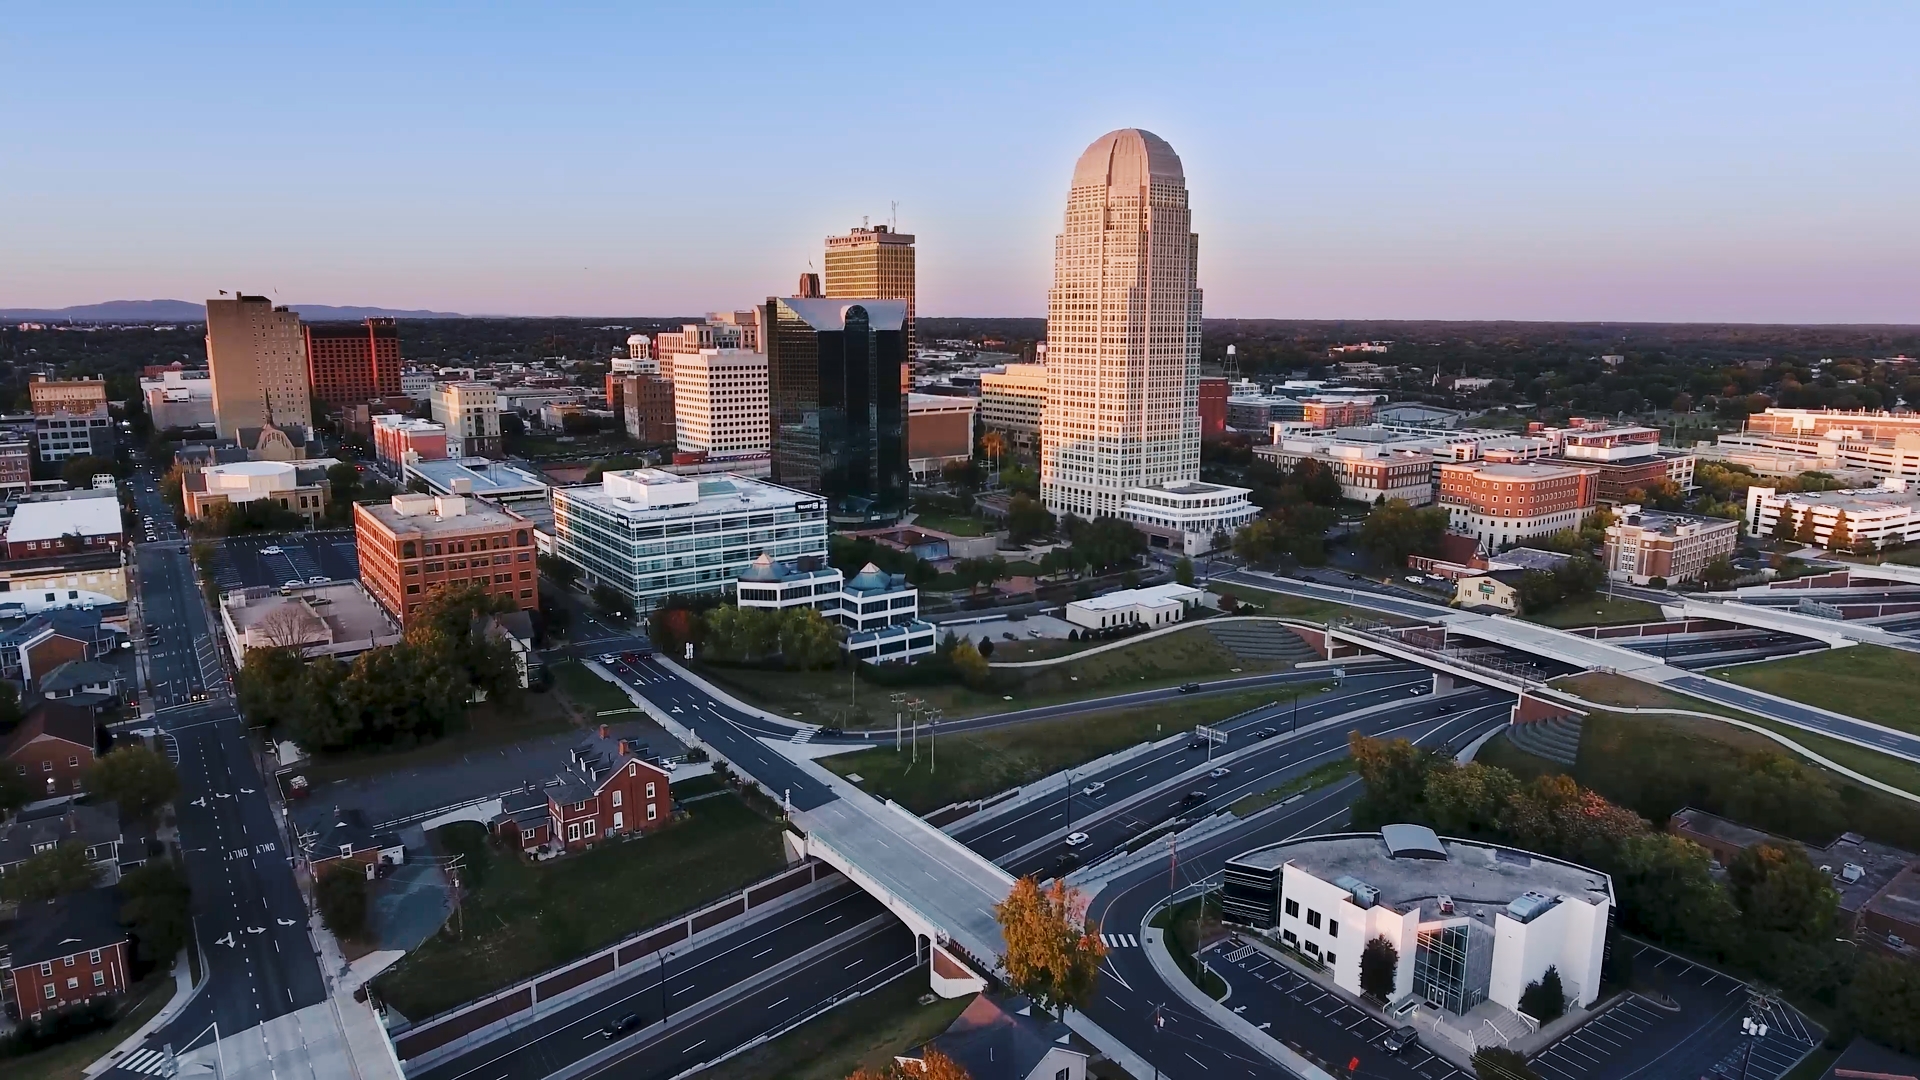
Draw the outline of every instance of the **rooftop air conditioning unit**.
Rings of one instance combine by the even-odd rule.
[[[1861,880],[1865,875],[1864,867],[1856,863],[1846,863],[1843,868],[1841,876],[1844,880],[1850,883],[1855,883]]]
[[[1443,915],[1452,915],[1456,912],[1453,900],[1449,895],[1442,894],[1437,897],[1439,912]]]

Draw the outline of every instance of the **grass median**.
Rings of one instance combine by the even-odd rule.
[[[842,1080],[858,1068],[879,1071],[892,1064],[894,1056],[941,1034],[970,1002],[971,998],[939,999],[923,1005],[919,999],[927,993],[924,973],[914,971],[862,997],[840,1005],[772,1041],[740,1055],[701,1076],[726,1077],[730,1080]]]
[[[1354,766],[1351,758],[1344,756],[1322,764],[1267,791],[1247,795],[1235,801],[1227,809],[1237,817],[1243,818],[1298,794],[1341,780],[1353,773]]]
[[[1569,629],[1585,627],[1660,622],[1663,618],[1660,607],[1644,601],[1597,595],[1575,600],[1569,600],[1550,609],[1524,616],[1525,621],[1556,628]]]
[[[1874,645],[1862,644],[1712,671],[1711,676],[1739,685],[1920,735],[1920,698],[1912,689],[1920,683],[1920,655]]]
[[[416,1021],[607,945],[627,935],[724,896],[785,866],[779,826],[730,795],[699,800],[686,818],[653,835],[606,843],[587,851],[537,865],[494,843],[481,825],[465,821],[433,830],[432,838],[443,855],[464,855],[463,937],[454,934],[455,922],[375,979],[375,991],[404,1015]]]
[[[1290,664],[1241,659],[1219,642],[1203,625],[1038,669],[994,669],[991,683],[978,689],[954,683],[899,687],[899,691],[920,700],[925,707],[939,708],[947,719],[984,715],[1176,685],[1189,681],[1268,673],[1288,669]],[[857,680],[847,671],[799,672],[700,663],[694,669],[735,696],[782,715],[852,729],[893,727],[895,720],[894,688]]]
[[[878,797],[892,799],[916,813],[925,813],[949,803],[985,797],[1136,744],[1218,721],[1275,700],[1289,700],[1290,691],[1268,690],[1162,702],[1151,705],[1030,722],[1001,730],[941,737],[920,746],[917,764],[909,753],[888,746],[822,759],[822,764],[843,776],[859,775],[862,788]],[[1326,690],[1325,685],[1304,688],[1303,697]]]
[[[1239,582],[1212,581],[1205,586],[1208,591],[1225,596],[1230,595],[1240,602],[1242,609],[1234,614],[1259,614],[1300,619],[1324,624],[1339,621],[1404,623],[1410,620],[1386,612],[1329,601],[1271,591]]]

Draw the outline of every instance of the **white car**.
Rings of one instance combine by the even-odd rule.
[[[1223,766],[1213,769],[1208,775],[1210,779],[1218,779],[1226,777],[1232,771],[1227,767]]]
[[[306,581],[310,585],[321,585],[329,583],[332,579],[325,576],[313,576]]]
[[[1103,791],[1106,785],[1100,781],[1091,782],[1081,789],[1080,794],[1087,796],[1094,796]]]
[[[1404,580],[1411,584],[1419,585],[1423,583],[1424,579],[1421,575],[1406,575]]]
[[[260,554],[265,555],[278,555],[283,554],[283,549],[278,546],[268,546],[260,549]]]
[[[303,587],[305,583],[299,579],[291,579],[284,583],[284,586],[291,589]]]
[[[1068,835],[1065,840],[1066,847],[1072,848],[1080,846],[1087,842],[1090,838],[1085,832],[1075,832]]]

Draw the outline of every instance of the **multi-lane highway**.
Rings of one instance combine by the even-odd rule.
[[[325,988],[307,929],[308,908],[293,878],[290,856],[238,713],[187,554],[178,541],[157,538],[136,550],[145,660],[154,723],[178,768],[182,789],[176,800],[179,840],[191,889],[194,930],[208,966],[205,984],[191,1003],[144,1043],[142,1049],[173,1048],[176,1053],[211,1040],[215,1026],[226,1037],[324,1000]],[[133,477],[136,501],[170,529],[171,513],[156,493],[144,490],[154,479],[144,470]],[[143,1057],[131,1052],[123,1063]]]

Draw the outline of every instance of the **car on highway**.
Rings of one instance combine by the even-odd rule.
[[[1106,786],[1104,782],[1098,781],[1094,781],[1089,783],[1081,789],[1080,794],[1087,796],[1097,796],[1103,791]]]
[[[1186,749],[1191,750],[1205,749],[1209,744],[1206,739],[1197,737],[1188,741]]]
[[[1209,779],[1220,779],[1228,776],[1231,772],[1230,768],[1225,766],[1221,766],[1210,771],[1208,775]]]
[[[1256,730],[1252,733],[1255,738],[1260,739],[1265,739],[1273,737],[1279,733],[1277,728],[1273,727],[1263,727]]]
[[[270,545],[260,549],[260,554],[265,555],[279,555],[284,553],[282,548],[276,545]]]
[[[1178,689],[1180,693],[1189,693],[1198,691],[1202,688],[1202,684],[1195,682],[1190,682],[1181,685]]]
[[[818,730],[817,735],[828,738],[839,738],[844,737],[844,732],[841,728],[834,726],[823,726]]]
[[[1442,714],[1449,714],[1455,711],[1458,706],[1454,703],[1445,703],[1440,706],[1438,712]]]
[[[1410,1045],[1417,1041],[1417,1031],[1412,1025],[1403,1025],[1393,1029],[1382,1040],[1381,1047],[1390,1053],[1397,1054]]]
[[[628,1014],[616,1020],[611,1020],[603,1026],[600,1033],[604,1039],[611,1040],[616,1038],[639,1027],[642,1019],[636,1014]]]
[[[1002,636],[1004,640],[1013,641],[1018,641],[1018,637],[1014,633],[1008,632],[1004,632]]]
[[[1210,798],[1209,794],[1203,790],[1191,790],[1182,799],[1182,806],[1190,806],[1205,802]]]
[[[1084,844],[1090,839],[1089,835],[1083,832],[1074,832],[1065,837],[1065,843],[1068,848],[1076,848]]]

